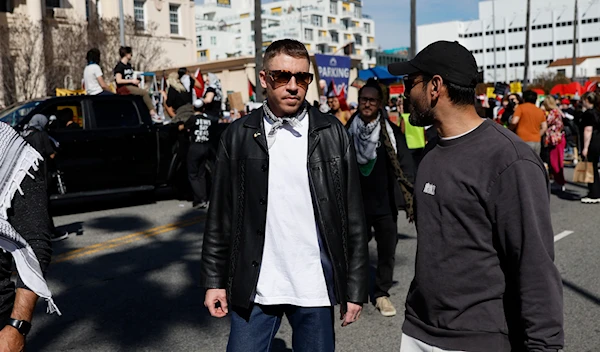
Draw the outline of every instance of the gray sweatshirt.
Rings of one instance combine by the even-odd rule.
[[[423,160],[418,171],[415,187],[416,220],[418,239],[415,275],[408,294],[406,306],[406,318],[403,328],[405,334],[444,349],[474,351],[558,351],[564,345],[562,285],[560,276],[554,264],[554,236],[550,218],[548,177],[541,159],[513,133],[487,119],[482,125],[467,135],[451,140],[437,140],[429,143]]]

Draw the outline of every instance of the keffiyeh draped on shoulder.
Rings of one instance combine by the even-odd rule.
[[[33,250],[26,241],[14,228],[8,221],[8,210],[11,206],[14,195],[18,191],[23,194],[20,186],[25,177],[35,178],[29,170],[38,170],[39,164],[43,159],[39,153],[32,147],[11,127],[4,123],[0,123],[0,180],[0,248],[13,256],[20,278],[28,288],[47,301],[48,305],[47,313],[60,313],[53,301],[51,293],[44,278],[37,258]]]

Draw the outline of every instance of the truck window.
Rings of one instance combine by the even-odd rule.
[[[137,109],[136,108],[133,101],[122,99],[116,99],[109,102],[100,100],[92,102],[96,125],[96,128],[108,128],[131,127],[139,126],[141,124]]]
[[[61,101],[46,107],[40,112],[51,120],[49,127],[52,130],[75,129],[84,129],[84,123],[83,112],[80,101],[75,100],[73,101],[67,101],[61,100]]]
[[[41,101],[33,101],[23,104],[17,104],[7,108],[0,113],[0,121],[8,124],[14,127],[22,121]]]

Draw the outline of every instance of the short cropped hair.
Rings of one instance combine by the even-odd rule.
[[[534,91],[530,90],[526,90],[528,91],[523,92],[523,99],[526,103],[530,103],[534,104],[537,102],[538,94]]]
[[[132,52],[132,48],[128,46],[127,47],[123,47],[123,46],[119,48],[119,54],[121,58],[125,57],[127,54],[131,54]]]
[[[100,56],[101,58],[100,50],[96,48],[92,48],[87,52],[86,59],[88,64],[100,64]]]
[[[271,60],[278,55],[283,54],[296,58],[302,59],[306,59],[310,66],[310,57],[308,52],[304,44],[296,40],[290,39],[283,39],[274,42],[266,49],[263,60],[263,69],[268,69]]]

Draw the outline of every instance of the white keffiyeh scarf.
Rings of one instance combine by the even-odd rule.
[[[376,119],[367,124],[361,119],[360,115],[358,115],[354,118],[348,131],[353,138],[356,151],[357,162],[362,165],[368,164],[377,158],[377,149],[380,145],[381,121],[381,112]],[[397,153],[397,143],[392,129],[389,122],[386,119],[385,123],[386,129],[395,152]]]
[[[308,105],[305,101],[296,114],[292,116],[277,117],[270,109],[266,100],[265,99],[263,106],[267,120],[272,124],[271,130],[267,136],[267,142],[269,149],[274,144],[278,130],[283,127],[283,125],[287,123],[293,127],[298,127],[300,123],[308,113]]]
[[[43,159],[38,152],[21,138],[13,128],[4,123],[0,123],[0,180],[0,249],[11,253],[15,261],[17,270],[21,279],[26,286],[40,297],[44,298],[48,304],[47,312],[61,314],[54,302],[50,291],[45,280],[37,258],[31,247],[27,242],[14,228],[8,221],[8,210],[11,206],[13,197],[17,191],[23,195],[20,185],[26,176],[35,178],[28,170],[38,170],[39,164]]]

